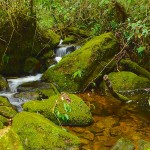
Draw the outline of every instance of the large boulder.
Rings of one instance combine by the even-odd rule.
[[[89,83],[91,83],[94,79],[112,69],[113,65],[113,60],[111,64],[110,61],[115,54],[119,52],[118,45],[116,40],[112,33],[106,33],[99,36],[97,36],[92,39],[79,49],[64,57],[58,64],[51,68],[50,68],[43,74],[42,79],[50,82],[54,82],[57,86],[58,90],[62,91],[75,92],[85,89]],[[107,68],[106,70],[104,69]]]
[[[3,90],[9,89],[7,88],[9,87],[7,82],[5,78],[4,77],[0,75],[0,91]]]
[[[23,106],[23,110],[31,112],[39,113],[43,115],[47,118],[56,123],[56,124],[67,125],[76,125],[80,126],[87,125],[92,123],[92,116],[90,110],[90,108],[86,105],[82,99],[77,96],[73,94],[62,93],[62,94],[55,95],[50,97],[49,99],[40,101],[35,101],[37,100],[26,102]]]
[[[117,91],[132,90],[144,88],[149,88],[150,86],[150,80],[146,79],[148,78],[141,77],[131,72],[126,71],[123,71],[119,72],[113,72],[109,74],[108,73],[108,77],[112,84],[113,89]]]
[[[75,148],[79,143],[79,139],[75,136],[65,131],[61,128],[39,114],[27,112],[21,112],[14,117],[13,121],[12,126],[14,130],[19,136],[23,145],[24,149],[28,150],[32,150],[53,149],[68,149]]]
[[[0,149],[3,150],[7,150],[5,149],[10,150],[24,150],[22,144],[21,146],[21,142],[19,136],[15,133],[11,127],[7,127],[1,130],[0,131]]]

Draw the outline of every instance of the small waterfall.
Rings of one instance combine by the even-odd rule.
[[[81,47],[79,46],[70,45],[72,46],[66,46],[59,44],[58,46],[60,47],[55,50],[56,55],[55,59],[58,63],[62,58],[62,57],[68,54],[69,54],[74,51],[78,49],[79,48]],[[60,42],[61,44],[61,41]]]
[[[8,91],[6,92],[0,92],[0,96],[2,96],[7,97],[11,104],[17,107],[18,111],[22,111],[22,109],[21,105],[28,100],[25,99],[21,100],[22,99],[16,98],[14,96],[17,92],[17,87],[22,84],[25,83],[35,81],[39,81],[41,79],[42,75],[43,74],[38,74],[34,76],[20,77],[22,78],[12,79],[8,79],[8,82],[10,90],[8,93]]]
[[[42,75],[43,74],[38,74],[34,76],[20,77],[22,78],[12,79],[8,79],[9,87],[11,92],[17,92],[17,87],[20,85],[24,83],[35,81],[39,81],[41,79]]]

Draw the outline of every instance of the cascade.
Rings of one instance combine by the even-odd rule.
[[[21,99],[17,98],[14,96],[17,92],[17,90],[18,86],[23,85],[21,84],[35,81],[40,81],[43,74],[38,74],[36,75],[35,75],[23,77],[18,78],[14,79],[9,79],[7,80],[9,85],[9,91],[0,91],[0,96],[2,96],[7,97],[11,104],[15,106],[19,110],[17,111],[22,111],[22,109],[21,105],[28,100],[24,99]],[[79,48],[79,46],[66,46],[62,45],[63,40],[60,40],[60,42],[57,49],[55,51],[56,55],[55,59],[57,63],[62,59],[62,57],[70,53]],[[53,67],[54,66],[56,65],[51,65],[49,68]]]

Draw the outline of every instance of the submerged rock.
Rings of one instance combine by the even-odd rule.
[[[117,142],[113,147],[111,150],[134,150],[135,148],[132,142],[128,139],[124,138],[120,138]]]
[[[0,149],[3,150],[7,150],[5,149],[10,150],[24,150],[19,137],[13,130],[11,127],[7,127],[1,130],[0,131]]]
[[[7,82],[5,78],[4,77],[0,75],[0,91],[3,90],[9,89],[7,88],[9,87]]]
[[[26,112],[21,112],[14,117],[13,121],[12,126],[15,132],[18,133],[19,136],[23,145],[24,149],[29,150],[35,150],[35,149],[39,150],[46,149],[44,150],[53,149],[69,149],[77,147],[79,143],[79,139],[75,136],[65,131],[61,128],[39,114]]]
[[[63,93],[64,94],[60,94],[52,96],[49,99],[40,101],[35,101],[37,100],[26,102],[23,106],[23,110],[31,112],[39,113],[43,115],[47,118],[56,123],[56,124],[69,125],[75,125],[80,126],[87,125],[92,123],[92,116],[90,110],[90,108],[86,105],[82,99],[77,96],[73,94],[69,94]]]
[[[44,80],[55,83],[57,86],[58,90],[62,91],[75,92],[85,89],[89,83],[91,83],[94,79],[111,70],[114,65],[114,61],[111,62],[109,66],[108,63],[113,56],[117,53],[119,52],[118,45],[116,40],[112,33],[106,33],[99,36],[95,37],[85,44],[84,46],[68,55],[64,57],[63,58],[58,64],[53,67],[48,69],[44,74],[41,79]],[[107,68],[106,70],[104,69],[107,64]]]

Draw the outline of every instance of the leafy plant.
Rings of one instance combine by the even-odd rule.
[[[78,77],[81,78],[82,76],[83,71],[81,70],[76,70],[78,71],[74,72],[73,77],[74,78]]]

